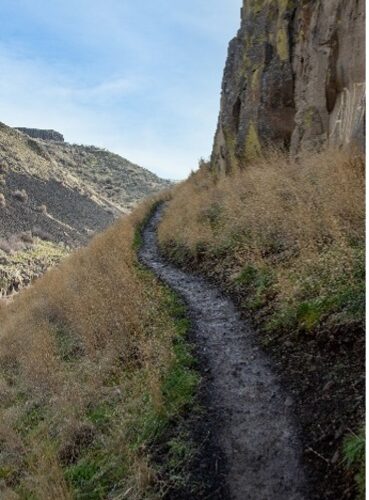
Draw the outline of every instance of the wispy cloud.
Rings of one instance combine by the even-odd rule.
[[[0,44],[0,120],[14,126],[29,126],[53,128],[61,131],[69,141],[96,145],[109,148],[165,177],[182,178],[196,165],[199,158],[210,153],[219,105],[219,93],[221,76],[228,40],[238,25],[239,0],[188,0],[185,5],[174,5],[170,0],[144,1],[139,4],[127,0],[81,1],[72,4],[72,0],[46,3],[40,0],[4,0],[2,7],[9,21],[3,32]]]
[[[60,98],[67,99],[82,103],[94,104],[95,106],[105,105],[111,103],[115,103],[120,99],[124,98],[138,91],[140,87],[139,81],[137,80],[126,78],[114,78],[113,76],[110,80],[106,80],[91,86],[85,84],[79,85],[67,84],[58,86],[54,88],[56,95]]]

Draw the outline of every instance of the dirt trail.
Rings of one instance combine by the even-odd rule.
[[[219,416],[215,424],[219,437],[219,444],[227,463],[227,480],[230,497],[235,500],[307,500],[305,477],[301,463],[301,448],[292,414],[293,403],[280,386],[267,358],[256,343],[255,333],[241,317],[231,300],[223,296],[218,289],[199,277],[182,271],[167,262],[161,255],[157,244],[156,231],[162,212],[162,206],[154,214],[143,231],[143,244],[140,254],[141,260],[186,301],[193,324],[195,341],[207,364],[211,379],[212,412]]]

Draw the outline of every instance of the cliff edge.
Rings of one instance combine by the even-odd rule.
[[[364,144],[365,85],[365,0],[303,0],[244,0],[241,12],[241,26],[237,35],[230,43],[222,86],[221,107],[212,156],[212,164],[219,170],[227,170],[252,158],[268,145],[287,148],[295,154],[304,149],[317,149],[326,144],[341,146],[354,144],[363,150]]]

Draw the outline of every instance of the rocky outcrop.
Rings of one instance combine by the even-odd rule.
[[[270,144],[286,148],[296,153],[303,149],[316,149],[329,142],[339,146],[355,143],[363,148],[364,140],[365,67],[364,57],[365,45],[365,0],[244,0],[241,12],[241,27],[236,37],[231,41],[222,86],[221,108],[211,161],[219,170],[228,170],[251,159]]]
[[[54,130],[49,130],[30,128],[20,127],[16,127],[16,129],[32,138],[37,139],[41,139],[47,141],[51,141],[64,142],[64,138],[62,134]]]

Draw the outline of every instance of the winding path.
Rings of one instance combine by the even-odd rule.
[[[156,210],[143,231],[143,244],[140,253],[140,260],[154,271],[157,276],[184,298],[193,322],[194,334],[198,349],[202,351],[210,372],[212,404],[220,421],[216,423],[219,434],[219,444],[227,463],[227,482],[231,498],[235,500],[307,500],[306,483],[301,462],[301,447],[292,415],[292,400],[284,392],[265,355],[257,345],[254,332],[242,318],[230,299],[223,296],[217,288],[199,277],[180,270],[167,262],[160,253],[157,242],[156,231],[164,206]]]

